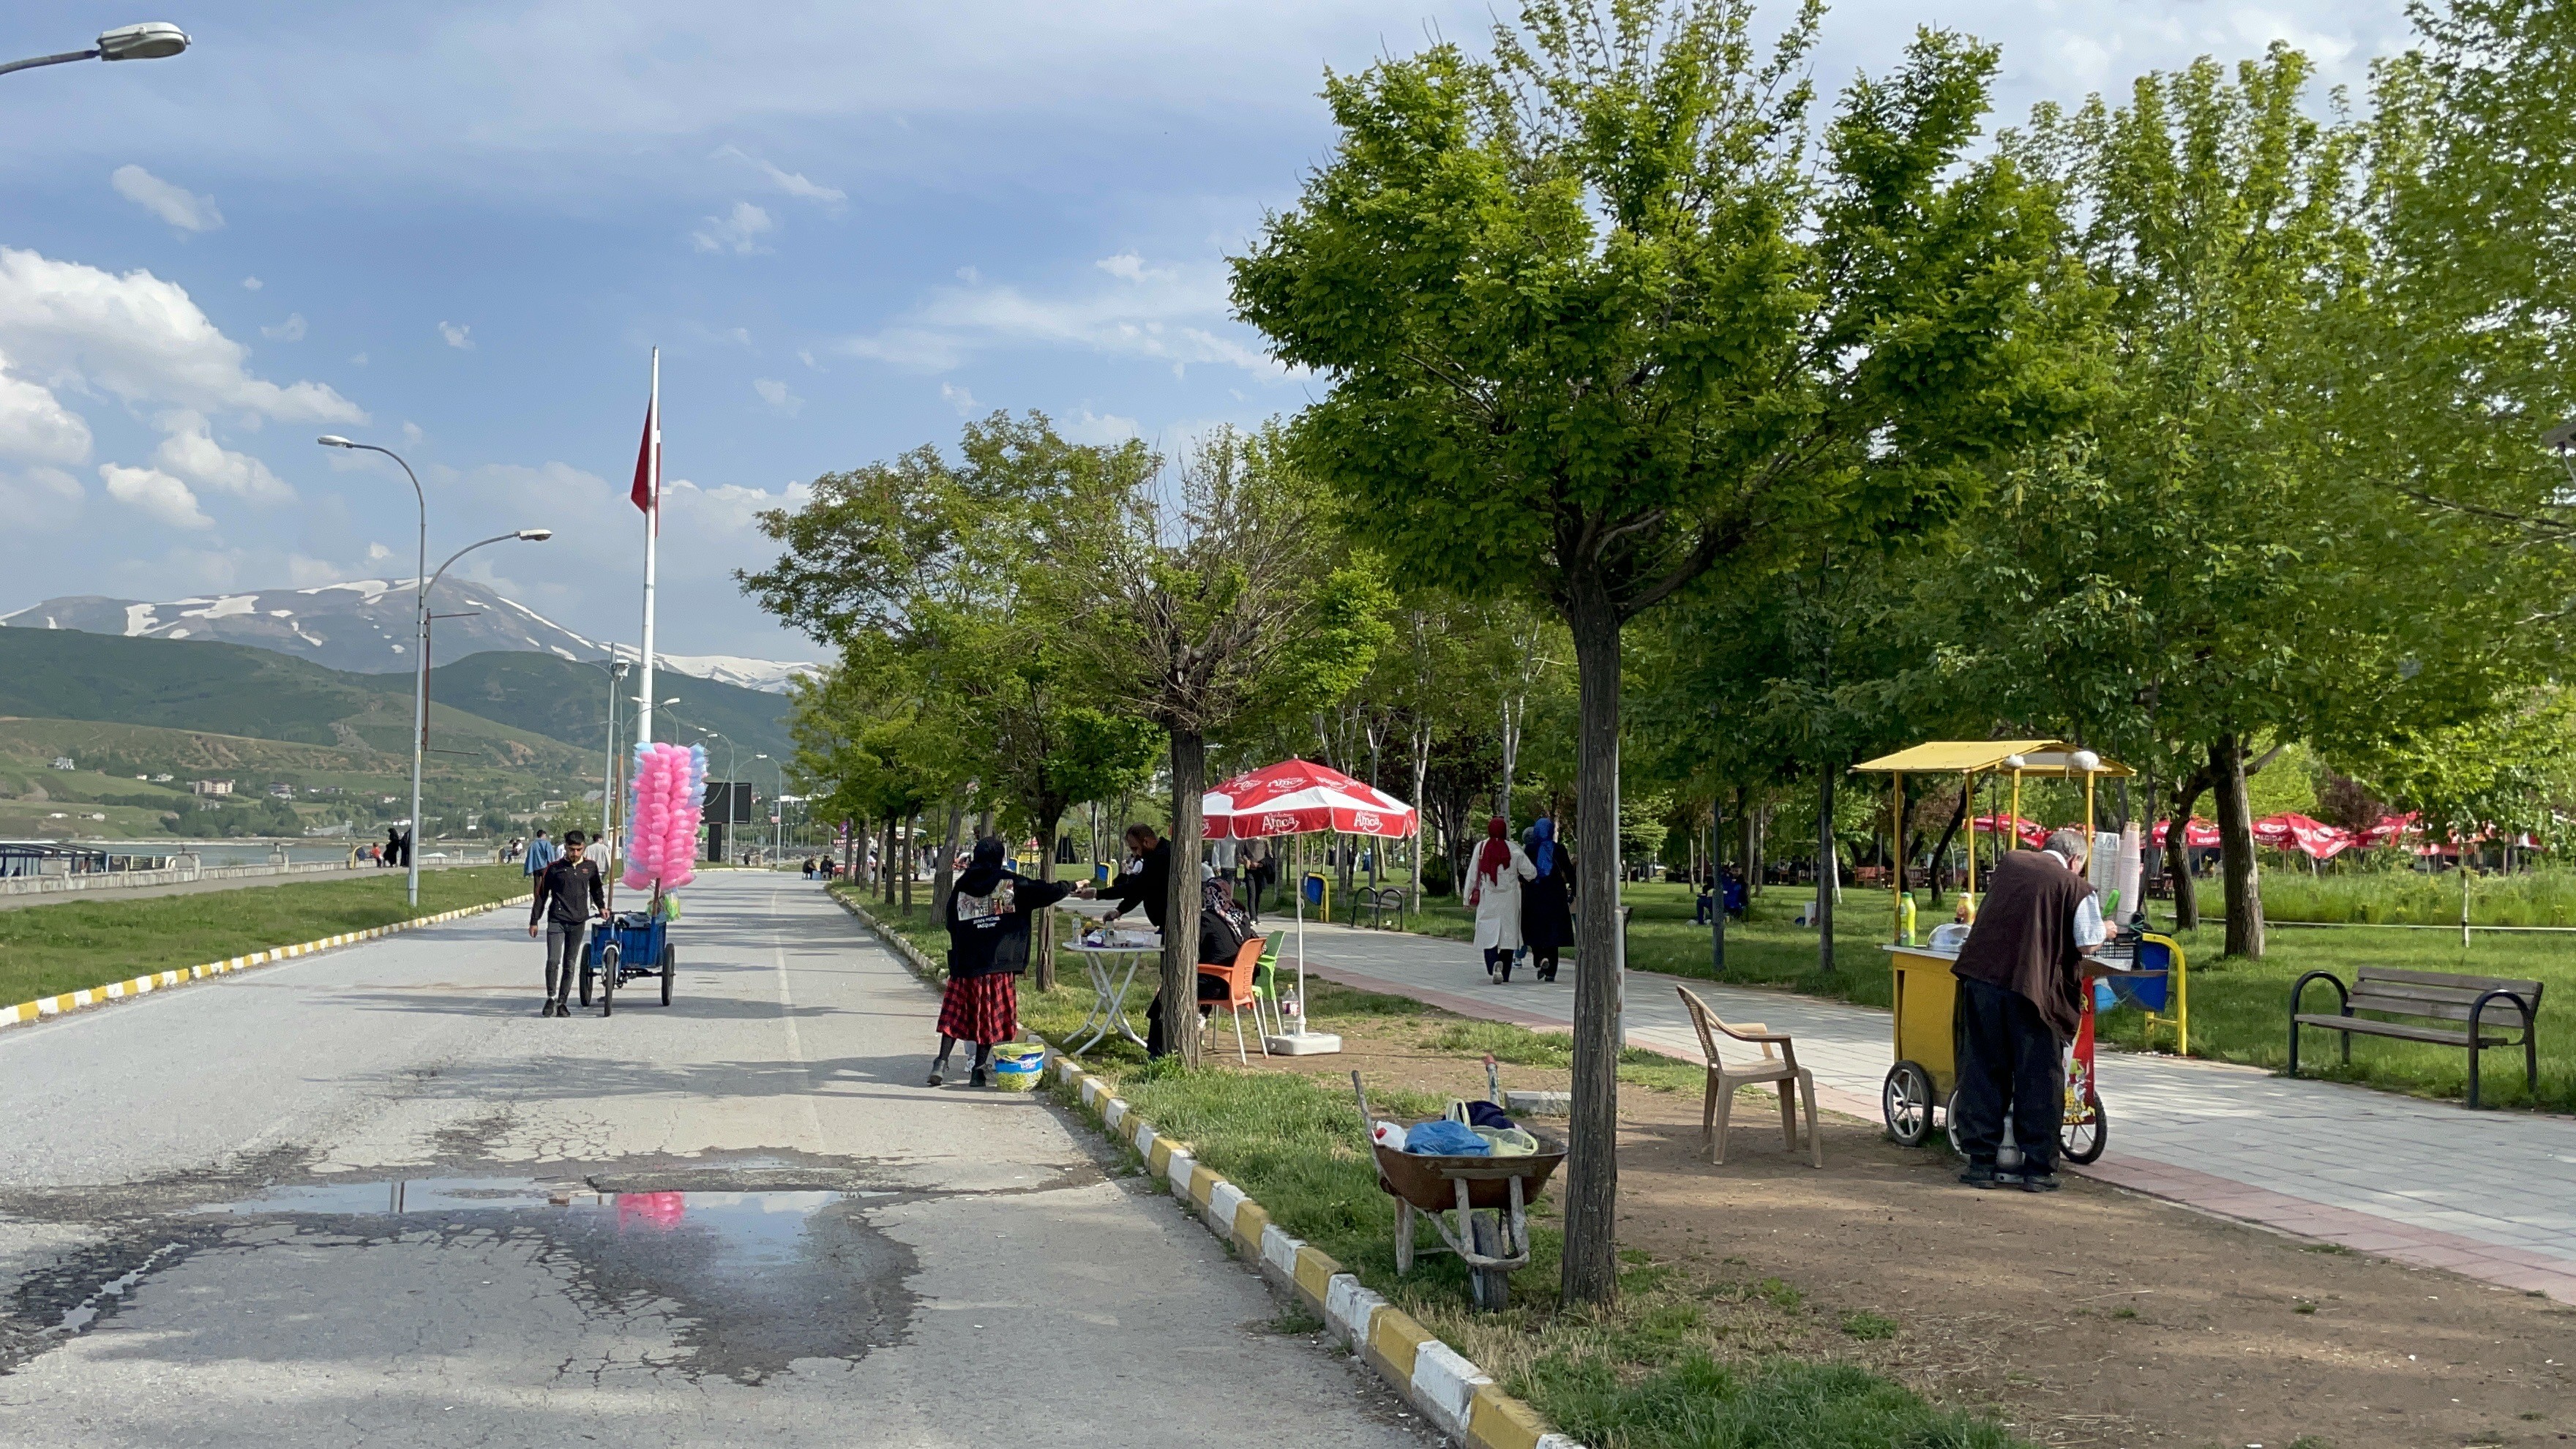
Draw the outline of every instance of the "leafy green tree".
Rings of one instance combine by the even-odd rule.
[[[1286,363],[1323,373],[1332,391],[1300,420],[1306,453],[1408,575],[1471,595],[1518,593],[1551,604],[1569,626],[1580,686],[1579,836],[1593,843],[1617,838],[1621,628],[1707,571],[1793,553],[1809,528],[1861,519],[1896,528],[1947,515],[1978,488],[1977,464],[2057,425],[2072,403],[2047,309],[2061,268],[2051,203],[2005,159],[1975,154],[1995,53],[1948,33],[1922,33],[1893,77],[1855,80],[1812,154],[1809,88],[1799,79],[1821,11],[1810,5],[1767,60],[1749,39],[1752,0],[1529,0],[1483,60],[1445,43],[1325,85],[1342,141],[1292,211],[1273,217],[1234,273],[1236,303]],[[1616,910],[1581,913],[1573,1128],[1563,1285],[1569,1302],[1603,1302],[1615,1294],[1616,1102]],[[1617,901],[1617,850],[1579,854],[1583,899]]]
[[[1049,614],[1069,620],[1066,636],[1082,677],[1099,698],[1160,726],[1168,741],[1173,865],[1161,964],[1164,1036],[1191,1066],[1198,1062],[1195,987],[1199,890],[1197,872],[1209,737],[1257,730],[1264,719],[1299,718],[1337,702],[1364,678],[1391,631],[1382,617],[1391,603],[1376,567],[1344,552],[1331,528],[1324,493],[1289,457],[1286,439],[1275,428],[1247,434],[1219,428],[1181,463],[1171,506],[1151,476],[1128,475],[1114,492],[1071,514],[1088,525],[1070,537],[1064,566],[1045,575]]]

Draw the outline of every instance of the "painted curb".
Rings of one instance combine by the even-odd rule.
[[[0,1009],[0,1027],[32,1022],[38,1019],[184,985],[207,978],[239,972],[285,960],[529,902],[534,896],[523,895],[472,907],[462,908],[299,944],[279,947],[182,969],[175,969],[83,990],[41,998]]]
[[[899,933],[886,925],[865,908],[853,902],[843,895],[826,888],[826,896],[863,924],[913,969],[917,976],[934,985],[941,984],[945,978],[945,969]]]
[[[1270,1282],[1289,1291],[1326,1321],[1331,1332],[1444,1432],[1470,1449],[1582,1449],[1575,1440],[1549,1431],[1531,1405],[1503,1393],[1482,1370],[1363,1284],[1332,1258],[1281,1230],[1257,1202],[1201,1164],[1184,1147],[1157,1133],[1103,1082],[1066,1057],[1052,1057],[1049,1066],[1083,1106],[1098,1115],[1109,1138],[1133,1147],[1154,1177]]]

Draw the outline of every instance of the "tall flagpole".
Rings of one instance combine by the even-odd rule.
[[[658,409],[659,372],[657,347],[652,348],[649,443],[649,500],[644,580],[641,658],[641,697],[636,743],[640,745],[653,742],[655,635],[655,601],[661,462],[661,434]]]

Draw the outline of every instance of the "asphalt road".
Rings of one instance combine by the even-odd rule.
[[[810,884],[770,874],[713,872],[688,892],[674,1006],[635,990],[613,1017],[537,1018],[539,952],[514,909],[47,1022],[0,1035],[0,1089],[12,1110],[0,1171],[0,1444],[96,1446],[615,1445],[1417,1445],[1433,1441],[1370,1379],[1305,1336],[1274,1331],[1282,1310],[1218,1243],[1041,1099],[923,1083],[936,998]]]

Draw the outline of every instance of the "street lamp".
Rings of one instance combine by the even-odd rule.
[[[102,33],[93,48],[0,63],[0,73],[91,59],[110,61],[166,58],[177,55],[189,47],[190,37],[177,26],[166,22],[149,22],[118,27]]]
[[[607,703],[607,747],[603,773],[603,805],[601,838],[611,861],[617,859],[614,828],[615,787],[618,774],[618,735],[619,713],[616,709],[617,691],[632,667],[627,660],[613,658],[602,662],[609,672],[609,697]]]
[[[783,763],[772,759],[773,767],[777,773],[778,783],[773,799],[773,853],[772,864],[783,858],[783,825],[784,803]],[[772,758],[763,753],[755,753],[755,759],[766,760]]]

